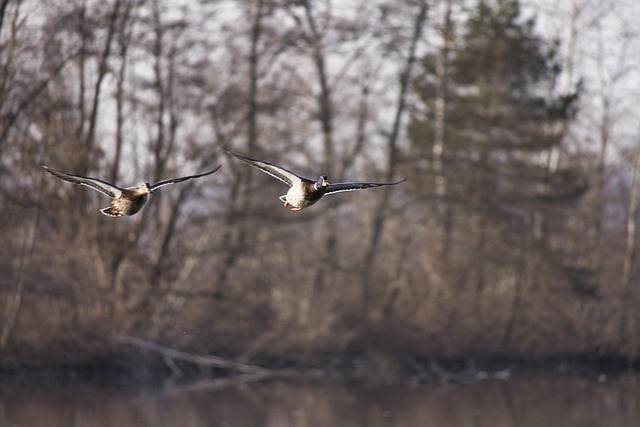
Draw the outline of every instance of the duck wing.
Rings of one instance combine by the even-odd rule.
[[[68,174],[43,165],[42,166],[46,171],[59,178],[75,184],[84,185],[100,192],[112,198],[118,198],[122,193],[123,189],[105,181],[95,178],[86,177],[72,174]]]
[[[302,181],[307,181],[309,180],[296,174],[280,166],[263,161],[252,159],[232,152],[227,150],[229,154],[233,155],[240,160],[285,183],[290,187]]]
[[[384,186],[397,185],[407,180],[405,179],[396,182],[384,183],[374,183],[352,182],[339,183],[329,184],[324,194],[328,194],[340,192],[366,189]]]
[[[149,191],[153,191],[161,187],[181,182],[192,179],[198,178],[212,174],[220,169],[221,165],[210,171],[199,174],[182,177],[172,178],[159,181],[150,185]]]

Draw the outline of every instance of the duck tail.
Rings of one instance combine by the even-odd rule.
[[[109,207],[101,209],[101,212],[105,215],[113,217],[117,217],[122,216],[122,213],[118,212],[113,209],[113,207],[109,206]]]

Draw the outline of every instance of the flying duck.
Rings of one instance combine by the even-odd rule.
[[[309,179],[298,175],[280,166],[263,161],[252,159],[232,152],[227,150],[229,154],[287,184],[290,188],[286,194],[279,197],[284,204],[285,209],[290,206],[292,211],[299,211],[314,204],[325,195],[339,192],[365,189],[390,185],[395,185],[405,181],[405,179],[396,182],[386,183],[373,183],[351,182],[329,184],[327,176],[322,175],[315,181]]]
[[[75,184],[85,185],[106,195],[113,199],[109,207],[101,209],[102,214],[114,217],[119,217],[125,215],[134,215],[144,206],[148,199],[148,195],[160,187],[185,181],[190,179],[197,178],[212,174],[219,169],[221,165],[211,171],[200,174],[183,177],[167,179],[151,184],[145,182],[139,186],[133,187],[121,188],[113,184],[98,179],[65,173],[42,165],[46,171],[59,178]]]

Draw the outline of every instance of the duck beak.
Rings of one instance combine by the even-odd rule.
[[[325,187],[329,185],[329,183],[327,177],[323,177],[322,180],[322,186]]]

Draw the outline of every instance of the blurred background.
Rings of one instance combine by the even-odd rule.
[[[361,359],[380,366],[423,359],[544,361],[554,358],[636,361],[640,352],[638,193],[640,189],[640,83],[640,4],[634,0],[338,0],[110,0],[0,0],[0,368],[135,364],[136,352],[122,342],[123,337],[141,338],[190,353],[211,354],[266,366],[339,364]],[[329,196],[303,212],[288,212],[277,198],[287,186],[227,156],[223,148],[278,164],[314,179],[325,173],[331,182],[406,180],[402,185]],[[164,188],[134,217],[113,219],[98,212],[110,202],[104,195],[45,174],[42,164],[71,173],[93,176],[125,187],[224,166],[214,175]]]

